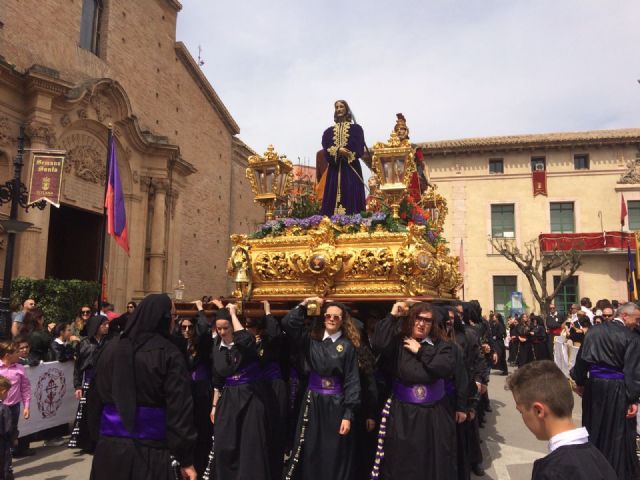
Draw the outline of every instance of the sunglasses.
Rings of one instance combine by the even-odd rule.
[[[91,311],[89,310],[83,310],[81,311],[82,315],[87,315],[91,314]]]
[[[181,329],[185,331],[194,329],[194,326],[192,325],[183,325],[182,324]]]
[[[421,321],[425,323],[432,323],[433,319],[432,317],[421,316],[417,316],[415,320],[416,324],[419,321]]]
[[[129,305],[128,304],[127,309],[134,309],[135,307],[133,305]]]
[[[341,320],[342,318],[342,316],[341,315],[325,313],[324,316],[324,318],[328,320],[328,319]]]
[[[603,314],[602,316],[605,318],[610,318],[614,316],[613,314]]]

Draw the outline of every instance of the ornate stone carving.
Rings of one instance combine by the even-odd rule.
[[[617,183],[620,184],[636,184],[640,183],[640,152],[637,152],[635,160],[630,160],[626,162],[626,169],[625,173],[621,176]]]
[[[11,131],[11,125],[8,117],[4,116],[0,116],[0,146],[6,146],[11,144],[15,142],[15,138]]]
[[[113,118],[112,111],[112,106],[110,101],[104,96],[100,94],[93,94],[90,99],[90,104],[93,108],[95,110],[98,121],[103,122],[108,118]]]
[[[64,169],[66,174],[73,173],[78,177],[89,182],[104,185],[106,181],[106,146],[101,143],[91,136],[81,133],[77,133],[68,136],[63,139],[61,143],[63,148],[67,150],[66,160]]]
[[[79,119],[87,119],[88,117],[88,115],[86,109],[79,109],[77,112]]]
[[[32,143],[35,141],[42,142],[52,149],[56,144],[56,136],[53,128],[49,125],[36,121],[31,121],[27,126],[25,130],[26,134],[30,139]]]
[[[151,185],[153,188],[155,192],[157,192],[168,193],[170,188],[169,180],[166,178],[152,178],[151,181]]]
[[[61,125],[66,128],[71,122],[71,120],[68,114],[64,114],[61,118],[60,121]]]

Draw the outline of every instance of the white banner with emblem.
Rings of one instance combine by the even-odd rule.
[[[21,437],[53,427],[74,422],[78,402],[74,397],[73,378],[73,368],[75,364],[71,361],[62,363],[55,362],[42,363],[35,367],[24,367],[31,384],[31,393],[30,418],[26,421],[21,414],[19,424],[19,433]],[[20,409],[25,409],[23,404]]]

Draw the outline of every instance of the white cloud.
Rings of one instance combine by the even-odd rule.
[[[637,126],[640,97],[638,62],[640,3],[632,1],[605,2],[590,0],[499,1],[495,0],[389,2],[376,0],[306,2],[290,0],[219,2],[189,0],[179,16],[178,35],[194,53],[201,44],[206,65],[202,68],[240,125],[242,139],[261,153],[270,142],[293,159],[301,155],[314,159],[323,130],[331,124],[333,99],[347,98],[364,130],[369,144],[386,139],[400,110],[407,117],[413,141],[474,136],[625,127]]]

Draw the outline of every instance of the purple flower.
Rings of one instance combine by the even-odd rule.
[[[282,221],[285,227],[292,227],[298,225],[299,225],[299,220],[294,218],[283,218]]]
[[[386,218],[386,214],[383,212],[374,212],[371,217],[372,221],[384,221]]]

